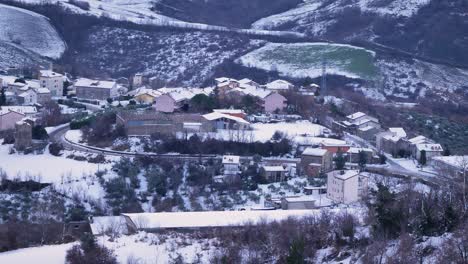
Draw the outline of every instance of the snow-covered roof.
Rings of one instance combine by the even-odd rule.
[[[414,137],[408,140],[411,144],[418,144],[429,143],[433,143],[433,141],[432,140],[425,137],[425,136],[420,135],[415,137]]]
[[[287,170],[282,166],[263,166],[263,169],[268,172],[272,172],[285,171]]]
[[[455,167],[457,167],[461,169],[463,169],[463,166],[467,166],[468,164],[468,155],[464,156],[439,156],[431,158],[434,160],[437,160]]]
[[[368,131],[372,129],[376,129],[374,128],[376,127],[368,125],[361,128],[358,128],[358,130],[363,131]]]
[[[224,155],[222,159],[222,163],[225,164],[239,164],[240,162],[240,156],[228,155]]]
[[[399,137],[403,138],[407,137],[407,135],[405,131],[402,127],[390,127],[392,128],[387,129],[395,135]]]
[[[109,81],[97,80],[93,80],[85,78],[80,78],[74,83],[75,87],[92,87],[106,89],[111,89],[115,87],[117,85],[115,81]]]
[[[289,88],[293,86],[294,85],[289,82],[284,80],[276,80],[266,84],[265,87],[270,90],[286,90],[291,89]]]
[[[359,170],[347,170],[339,171],[341,170],[336,170],[329,173],[328,174],[328,175],[342,180],[346,180],[351,178],[357,175],[359,175]]]
[[[438,152],[442,152],[443,150],[442,146],[439,144],[416,144],[416,149],[419,151],[433,152],[435,151]]]
[[[290,203],[299,202],[305,202],[316,201],[317,199],[317,197],[308,195],[306,196],[300,196],[284,197],[283,199],[288,202]]]
[[[123,215],[131,219],[134,224],[139,228],[147,229],[168,228],[192,228],[215,227],[241,226],[250,224],[254,225],[267,222],[281,221],[292,217],[295,218],[301,218],[314,215],[319,211],[313,210],[254,210],[250,211],[213,211],[191,212],[170,212],[166,213],[162,212],[156,213],[146,213],[124,214]]]
[[[263,88],[259,88],[255,86],[247,84],[241,84],[240,86],[229,91],[230,92],[238,92],[242,94],[249,95],[256,97],[262,98],[262,99],[266,97],[272,93],[272,91]]]
[[[308,147],[303,151],[302,155],[315,156],[324,156],[327,152],[327,150],[326,149],[316,148]]]
[[[366,114],[362,112],[357,112],[353,114],[347,116],[347,118],[353,120],[361,117],[366,116]]]
[[[351,147],[348,151],[348,153],[357,154],[362,151],[365,152],[373,152],[373,150],[369,148],[363,148]]]
[[[207,114],[203,115],[204,118],[210,121],[211,121],[223,118],[228,119],[234,121],[238,123],[246,124],[250,124],[250,123],[242,118],[226,114],[215,112],[214,112]]]
[[[245,114],[245,112],[241,109],[213,109],[213,112],[215,112],[227,114]]]
[[[158,97],[163,94],[159,91],[152,89],[145,88],[143,87],[144,88],[139,88],[137,92],[136,90],[134,94],[135,98],[137,96],[143,95],[145,94],[156,98],[157,97]],[[134,92],[133,90],[132,92]]]
[[[40,94],[45,94],[50,93],[50,90],[46,88],[40,88],[36,89],[36,92]]]
[[[63,75],[59,73],[57,73],[51,70],[41,70],[40,72],[40,76],[43,77],[47,78],[56,77],[63,77]]]
[[[14,81],[19,77],[13,76],[0,75],[0,79],[2,80],[2,83],[0,83],[0,86],[6,86],[10,83],[14,83]]]
[[[91,231],[93,235],[101,235],[109,231],[114,232],[121,234],[128,234],[128,231],[124,216],[99,216],[97,217],[93,217],[89,219],[90,223]]]
[[[203,94],[208,96],[213,92],[213,88],[210,87],[206,88],[184,88],[180,87],[176,88],[169,88],[166,87],[156,90],[162,94],[168,94],[177,102],[179,102],[185,100],[189,100],[193,98],[195,96],[199,94]]]
[[[238,81],[240,85],[241,84],[248,84],[254,82],[252,80],[247,78],[244,78]]]
[[[18,113],[27,114],[33,114],[37,113],[37,108],[33,106],[2,106],[1,105],[0,110],[5,111],[13,111]]]
[[[218,85],[225,84],[229,84],[231,82],[238,82],[238,80],[231,78],[223,77],[219,77],[221,78],[216,78],[215,81],[216,81]]]

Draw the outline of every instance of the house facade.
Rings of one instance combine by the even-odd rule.
[[[119,96],[118,86],[116,82],[112,81],[91,80],[89,79],[82,78],[77,80],[75,84],[74,83],[77,98],[83,99],[96,100],[105,100],[109,98],[113,98]]]
[[[285,181],[286,179],[286,174],[287,170],[282,166],[262,166],[262,176],[269,182],[276,182]]]
[[[359,170],[355,170],[339,171],[338,170],[327,173],[327,197],[337,203],[343,203],[348,204],[353,203],[358,201],[367,193],[368,183],[368,176],[360,174]]]
[[[333,154],[326,149],[314,148],[309,147],[305,149],[301,155],[301,168],[305,171],[307,175],[312,177],[316,177],[320,175],[320,173],[327,172],[331,170],[333,165],[332,160]]]
[[[15,124],[20,121],[25,117],[25,114],[0,108],[0,131],[10,130],[15,128]]]
[[[262,99],[264,111],[268,113],[272,113],[278,111],[282,111],[286,108],[287,104],[287,99],[279,93],[273,92],[268,95]]]
[[[62,96],[63,94],[64,82],[64,76],[61,74],[54,72],[50,70],[41,70],[39,74],[39,79],[41,88],[47,88],[50,92],[52,97],[58,96]]]
[[[209,122],[199,114],[167,114],[153,111],[141,112],[122,111],[116,115],[116,121],[118,125],[122,125],[128,135],[141,136],[156,134],[174,135],[178,132],[211,132],[213,129],[210,122]]]
[[[159,112],[170,113],[174,112],[176,108],[176,100],[169,94],[163,94],[155,99],[155,102],[154,109]]]

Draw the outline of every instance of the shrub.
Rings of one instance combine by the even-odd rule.
[[[53,143],[49,145],[49,151],[51,155],[57,156],[61,156],[61,151],[65,149],[64,148],[62,144],[60,143]]]

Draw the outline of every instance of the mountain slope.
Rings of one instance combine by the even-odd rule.
[[[65,50],[66,46],[55,29],[49,22],[47,18],[36,13],[27,10],[0,4],[0,41],[14,46],[18,49],[23,49],[27,51],[33,52],[39,55],[55,59],[60,57]]]
[[[283,30],[290,30],[304,33],[310,36],[341,42],[374,42],[384,44],[417,55],[448,62],[459,65],[468,66],[468,53],[465,52],[468,47],[468,17],[465,12],[468,8],[468,1],[462,0],[445,1],[429,0],[338,0],[334,1],[326,0],[305,0],[304,3],[295,8],[282,13],[263,18],[253,23],[252,27],[256,29]]]

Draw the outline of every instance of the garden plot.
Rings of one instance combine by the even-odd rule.
[[[373,79],[377,73],[377,69],[374,63],[374,59],[375,53],[365,49],[349,45],[322,43],[296,43],[292,44],[276,43],[269,43],[263,47],[253,51],[239,58],[237,62],[248,67],[253,67],[269,71],[277,71],[282,75],[298,78],[309,77],[313,78],[321,76],[323,62],[326,61],[327,69],[327,74],[332,74],[345,76],[350,78]]]

